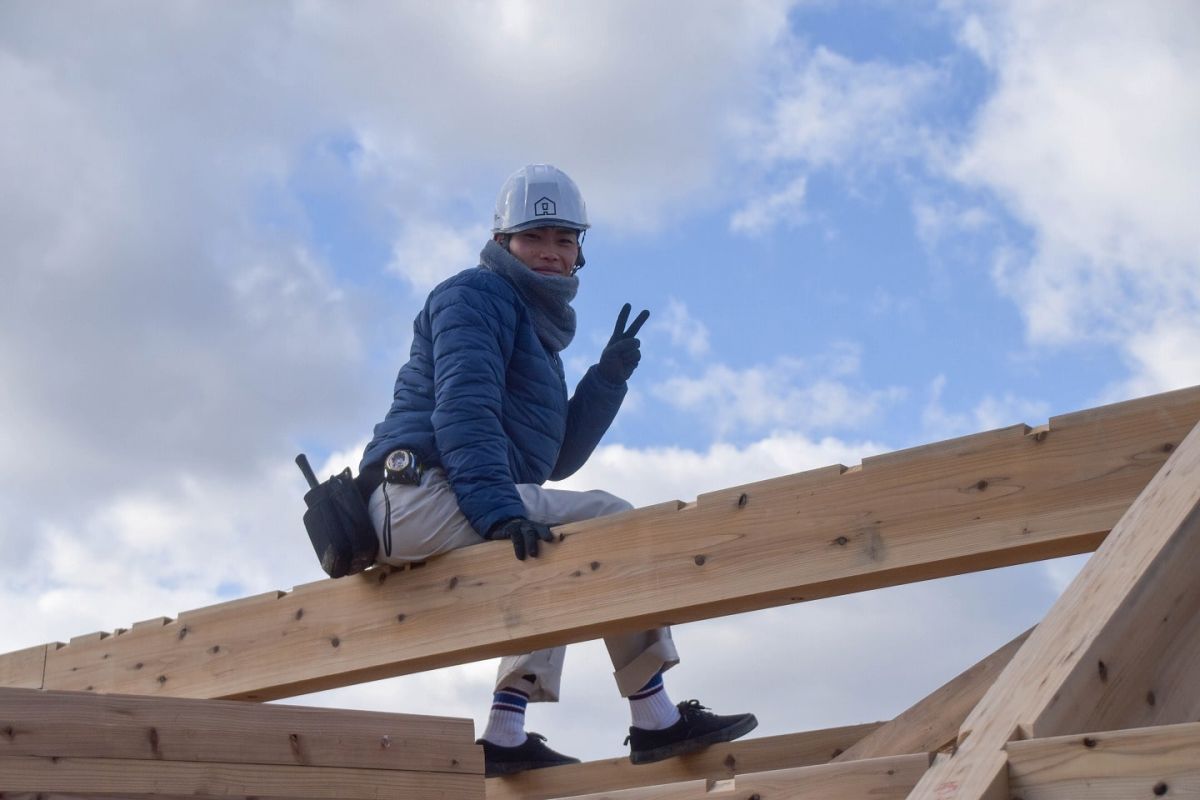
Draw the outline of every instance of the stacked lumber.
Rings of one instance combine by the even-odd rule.
[[[205,701],[0,688],[0,788],[6,798],[16,793],[135,797],[406,798],[483,799],[482,750],[474,745],[472,720],[223,701]]]

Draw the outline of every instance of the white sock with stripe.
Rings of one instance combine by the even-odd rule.
[[[526,742],[525,721],[526,706],[533,687],[533,682],[522,679],[495,692],[486,728],[481,738],[493,744],[503,747],[516,747]]]
[[[679,712],[666,693],[661,670],[643,687],[629,697],[633,726],[645,730],[662,730],[676,723],[680,718]]]

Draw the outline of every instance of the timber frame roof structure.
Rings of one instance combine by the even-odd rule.
[[[870,458],[857,467],[832,466],[554,529],[564,546],[515,571],[505,546],[462,549],[406,570],[383,568],[257,596],[0,655],[0,797],[489,798],[658,798],[708,800],[811,798],[954,800],[1200,797],[1200,386],[1052,418],[1042,427],[1014,426]],[[1089,551],[1095,553],[1039,624],[887,722],[738,741],[653,765],[633,767],[623,760],[593,762],[485,780],[471,720],[263,704],[309,692],[663,624],[673,624]],[[576,603],[552,603],[567,591]]]

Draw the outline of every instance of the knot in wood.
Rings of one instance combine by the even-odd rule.
[[[1153,793],[1157,796],[1163,796],[1167,794],[1169,790],[1169,786],[1164,782],[1160,782],[1153,787]]]
[[[304,614],[304,608],[300,608],[296,610],[294,616],[295,620],[299,621],[303,618]]]
[[[745,508],[749,501],[749,496],[745,493],[741,493],[737,501],[738,508]]]
[[[1102,660],[1098,662],[1098,673],[1099,677],[1102,682],[1106,682],[1108,678],[1108,669],[1106,664]]]
[[[332,647],[337,648],[340,646],[340,638],[336,636],[332,636],[330,640]]]
[[[1092,737],[1086,737],[1081,741],[1085,748],[1093,748],[1097,746],[1097,740]]]
[[[706,556],[702,554],[694,557],[694,563],[698,566],[703,566],[706,562]]]

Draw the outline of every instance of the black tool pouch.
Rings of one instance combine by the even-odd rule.
[[[323,482],[317,483],[302,453],[296,460],[311,487],[304,497],[307,509],[303,516],[303,522],[315,552],[325,572],[332,578],[358,573],[374,564],[378,548],[378,540],[364,499],[348,468]]]

